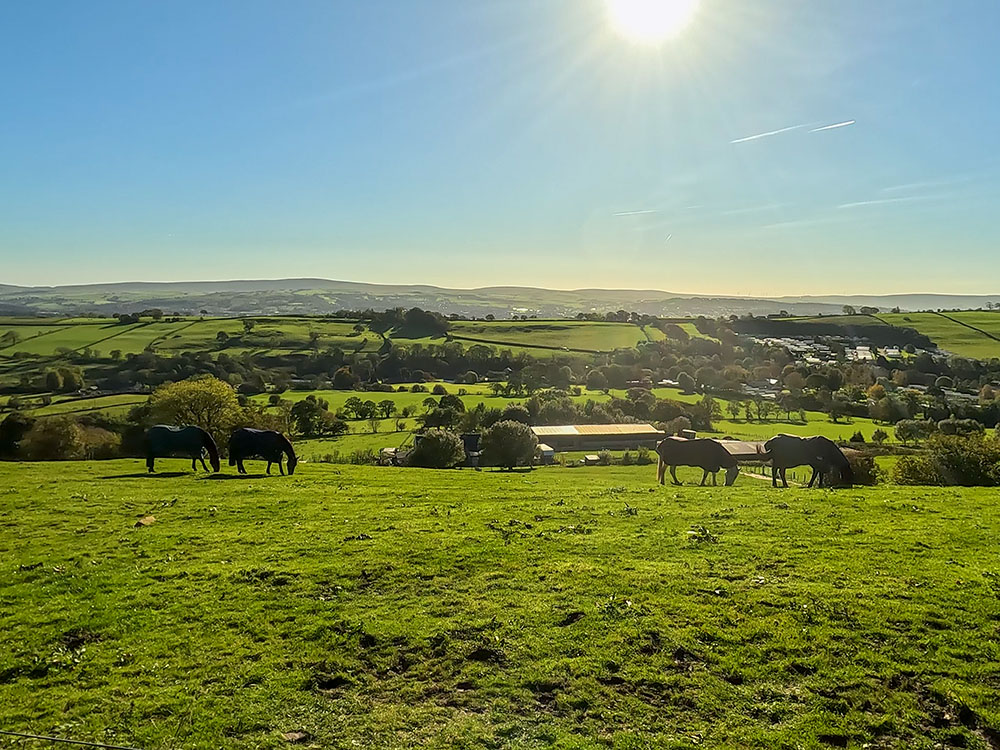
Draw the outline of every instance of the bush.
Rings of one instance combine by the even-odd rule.
[[[450,430],[442,429],[433,429],[427,431],[410,454],[408,461],[411,466],[440,469],[453,467],[464,461],[465,455],[464,446],[459,436]]]
[[[447,395],[447,390],[444,385],[440,384],[433,385],[432,394],[438,396],[442,396]]]
[[[20,443],[21,451],[25,457],[31,460],[65,460],[82,458],[85,452],[82,428],[70,417],[63,416],[39,419],[24,436]]]
[[[854,476],[854,484],[862,486],[874,486],[880,483],[882,476],[882,472],[875,461],[874,457],[851,451],[845,451],[845,453],[850,465]]]
[[[898,440],[904,444],[914,441],[919,441],[928,438],[936,431],[937,427],[933,421],[927,420],[902,420],[895,425],[895,434]]]
[[[893,467],[891,475],[893,480],[896,484],[905,485],[944,486],[945,482],[935,463],[929,456],[924,455],[902,456]]]
[[[537,443],[537,438],[528,426],[521,422],[507,419],[496,423],[483,433],[481,441],[482,456],[484,465],[498,466],[510,469],[522,464],[531,465]]]
[[[91,460],[102,460],[116,457],[120,454],[121,436],[104,428],[90,426],[81,428],[82,448],[84,457]]]
[[[872,442],[881,445],[888,440],[889,436],[883,429],[879,428],[872,433]]]
[[[898,484],[944,486],[1000,486],[1000,441],[977,434],[969,436],[938,434],[929,441],[927,456],[903,456],[894,467],[893,478]]]
[[[984,433],[984,426],[978,421],[971,419],[961,419],[949,418],[951,419],[942,420],[937,423],[937,427],[940,432],[945,435],[969,435]]]
[[[606,376],[599,370],[594,369],[588,373],[586,383],[588,390],[596,391],[605,390],[608,386],[608,382]]]
[[[630,466],[635,464],[635,460],[633,456],[630,451],[624,451],[622,458],[622,466]]]
[[[423,385],[418,383],[411,386],[410,391],[412,393],[423,393],[427,392],[427,388]]]
[[[866,442],[863,434],[859,429],[850,437],[849,442],[852,443],[862,443],[862,444]]]
[[[466,384],[477,384],[479,380],[478,374],[474,371],[470,371],[472,370],[466,372],[462,378],[462,382]]]
[[[650,450],[644,446],[640,446],[637,451],[636,464],[639,465],[650,465],[653,461],[650,455]]]
[[[607,449],[602,449],[598,454],[598,465],[605,466],[610,466],[613,462],[613,457],[611,451]]]

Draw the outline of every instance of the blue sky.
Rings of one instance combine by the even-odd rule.
[[[35,0],[0,5],[0,283],[30,284],[312,276],[351,280],[467,287],[516,283],[557,288],[610,287],[747,295],[904,292],[997,293],[1000,113],[999,4],[980,2],[770,0],[765,3],[701,0],[692,24],[664,45],[636,45],[611,29],[604,0],[404,0],[81,2]]]

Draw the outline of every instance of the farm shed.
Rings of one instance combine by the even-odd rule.
[[[536,426],[531,428],[538,439],[557,451],[615,449],[633,449],[643,446],[652,448],[667,435],[649,424],[602,424],[593,425]]]

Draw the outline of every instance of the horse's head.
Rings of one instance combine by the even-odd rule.
[[[298,462],[297,457],[293,454],[288,455],[287,464],[287,469],[288,475],[293,475]]]
[[[219,473],[221,469],[221,463],[218,454],[210,455],[210,464],[212,468],[215,473]]]
[[[735,464],[730,467],[726,469],[726,473],[725,486],[732,486],[734,483],[739,473],[739,468],[738,464]]]

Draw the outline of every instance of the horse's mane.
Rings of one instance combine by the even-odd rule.
[[[195,427],[201,434],[203,440],[203,444],[209,454],[214,460],[218,460],[219,456],[218,448],[214,439],[208,431],[199,427]]]
[[[297,457],[291,442],[284,434],[279,432],[277,433],[283,448],[289,458],[297,462]]]

